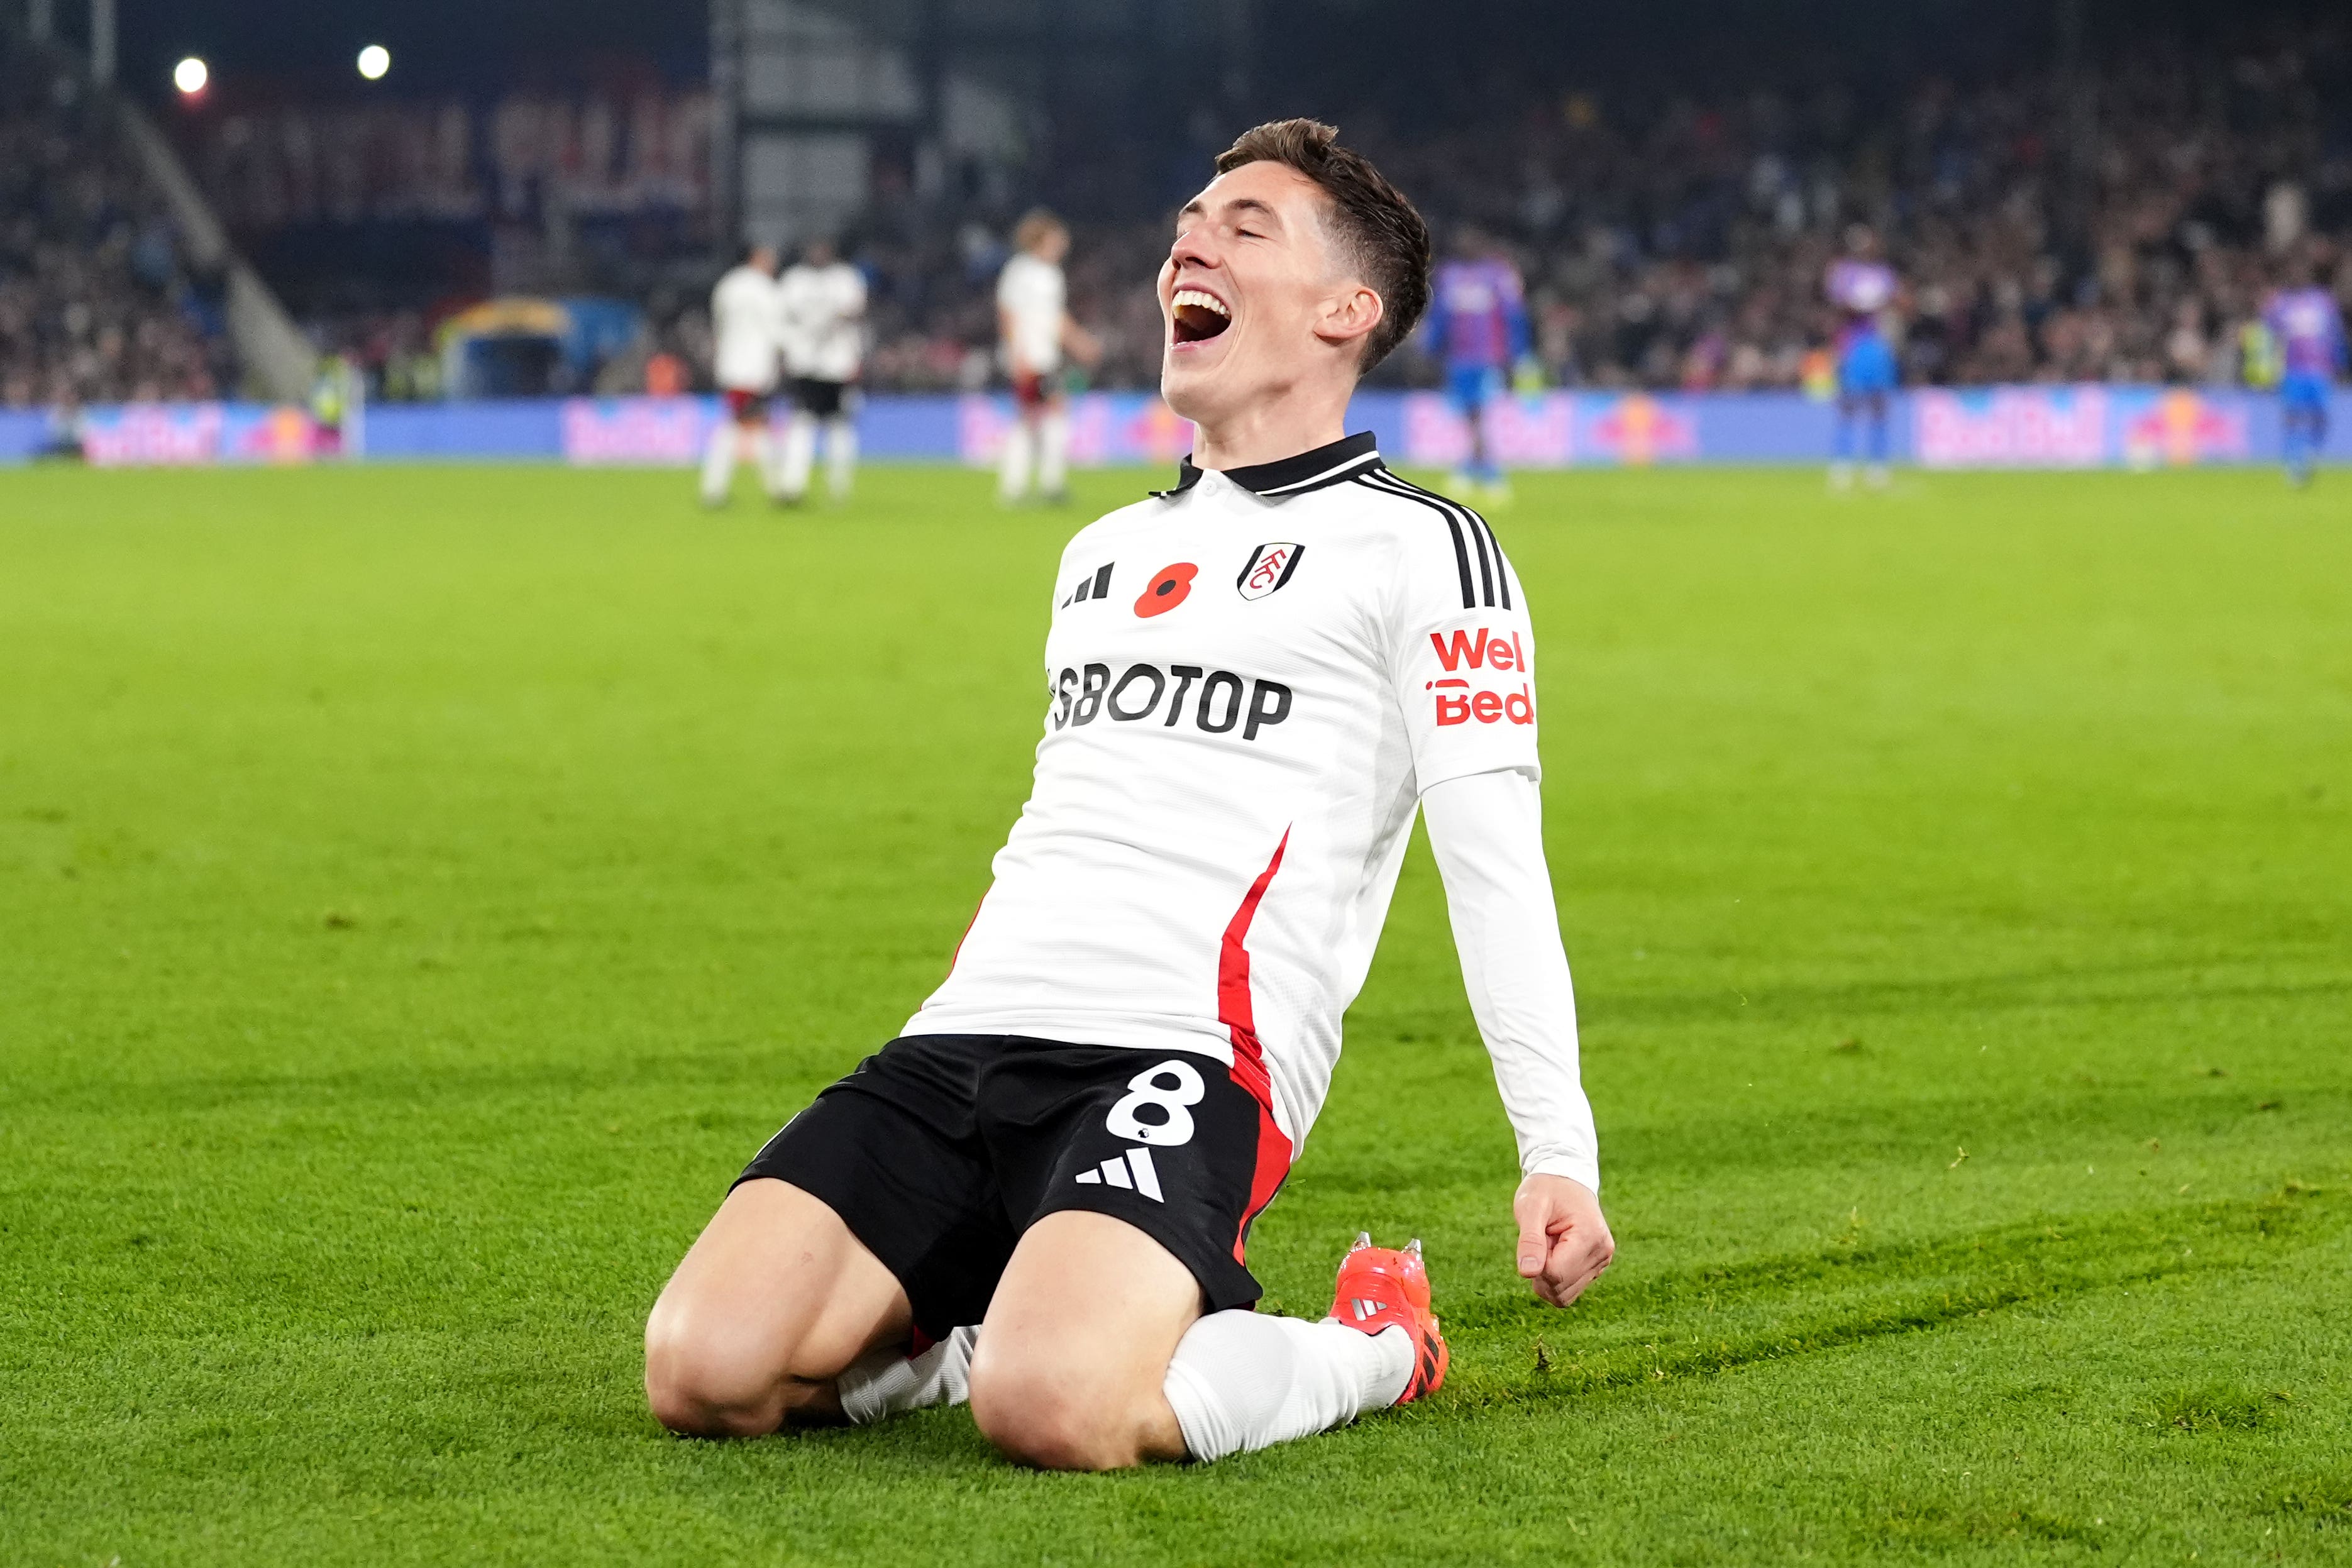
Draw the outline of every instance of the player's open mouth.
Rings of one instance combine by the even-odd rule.
[[[1231,312],[1226,305],[1204,290],[1188,286],[1176,289],[1170,303],[1173,342],[1180,343],[1203,341],[1220,335],[1231,323]]]

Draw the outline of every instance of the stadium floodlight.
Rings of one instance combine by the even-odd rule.
[[[182,58],[175,66],[173,72],[173,81],[181,94],[186,97],[195,97],[205,90],[209,79],[209,71],[205,61],[196,57],[192,56]]]
[[[359,74],[364,79],[371,81],[381,79],[388,71],[391,62],[391,56],[387,47],[379,44],[371,44],[359,50],[356,64]]]

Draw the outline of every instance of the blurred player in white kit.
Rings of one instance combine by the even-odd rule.
[[[861,369],[866,286],[859,269],[842,259],[832,238],[818,238],[805,247],[802,260],[785,271],[777,287],[783,365],[794,407],[784,437],[777,489],[780,501],[795,504],[806,495],[821,426],[825,438],[828,490],[835,500],[845,500],[850,491],[856,453],[854,386]]]
[[[773,247],[757,243],[747,249],[741,261],[720,278],[712,294],[711,310],[714,341],[714,375],[726,404],[728,416],[713,428],[706,444],[700,479],[700,498],[706,507],[726,503],[738,462],[751,461],[772,497],[778,489],[766,427],[768,399],[775,388],[779,372],[778,254]]]
[[[1065,501],[1069,426],[1066,395],[1061,380],[1065,353],[1087,363],[1096,356],[1096,341],[1068,315],[1062,262],[1071,245],[1068,230],[1053,214],[1040,207],[1024,216],[1013,233],[1016,251],[1001,271],[996,307],[1005,366],[1012,382],[1018,416],[1005,439],[1000,464],[1000,497],[1009,503],[1025,499],[1034,484],[1052,502]]]

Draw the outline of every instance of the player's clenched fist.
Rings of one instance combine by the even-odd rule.
[[[1568,1307],[1613,1259],[1614,1242],[1594,1192],[1567,1177],[1538,1174],[1526,1177],[1514,1196],[1514,1215],[1518,1232],[1517,1269],[1542,1299],[1557,1307]]]

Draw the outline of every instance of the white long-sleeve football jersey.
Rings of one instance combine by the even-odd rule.
[[[1365,980],[1423,793],[1446,781],[1504,771],[1539,777],[1533,637],[1517,578],[1482,518],[1392,475],[1362,434],[1284,461],[1218,473],[1183,465],[1177,488],[1109,514],[1079,531],[1064,552],[1046,648],[1048,703],[1033,788],[947,980],[906,1026],[907,1034],[997,1034],[1213,1056],[1261,1098],[1295,1150],[1320,1110],[1341,1046],[1341,1017]],[[1524,877],[1462,874],[1450,889],[1457,933],[1484,1027],[1527,1168],[1599,1182],[1591,1112],[1579,1083],[1573,1011],[1531,801],[1517,831],[1540,889],[1540,911]],[[1524,984],[1508,970],[1547,949],[1549,956]],[[1465,833],[1459,864],[1493,867]],[[1490,962],[1473,952],[1497,933]]]
[[[776,279],[749,263],[732,268],[722,276],[712,291],[711,314],[714,346],[714,378],[722,389],[764,394],[772,391],[778,378],[781,327]]]
[[[1051,374],[1062,363],[1062,334],[1066,308],[1066,283],[1060,266],[1023,251],[1011,258],[1001,270],[996,299],[1006,330],[1003,346],[1010,369]]]
[[[863,357],[863,319],[868,292],[862,274],[848,262],[835,261],[821,267],[803,262],[786,269],[777,285],[783,370],[789,375],[846,383],[857,378]]]

